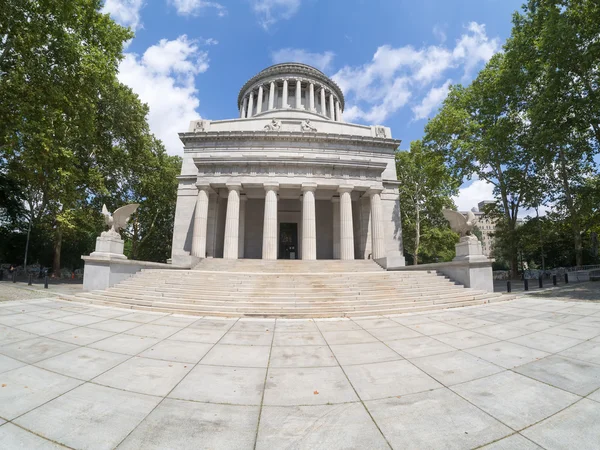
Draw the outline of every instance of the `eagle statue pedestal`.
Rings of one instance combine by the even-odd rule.
[[[89,255],[93,257],[109,257],[115,259],[128,259],[124,254],[124,243],[119,234],[111,230],[102,233],[96,240],[96,244],[95,251]]]
[[[488,259],[483,253],[482,246],[480,242],[476,236],[470,235],[461,238],[459,242],[455,246],[456,251],[456,255],[453,261],[482,262],[488,261]]]

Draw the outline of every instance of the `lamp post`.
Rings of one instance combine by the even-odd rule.
[[[536,203],[535,207],[538,224],[539,233],[540,245],[541,257],[542,271],[545,272],[545,261],[544,252],[543,237],[542,226],[539,215],[538,205]]]
[[[27,273],[27,268],[28,250],[30,238],[31,226],[32,219],[31,221],[31,215],[29,218],[28,230],[27,235],[25,252],[24,261],[24,268],[26,275]]]

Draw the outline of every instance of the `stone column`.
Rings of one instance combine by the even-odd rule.
[[[277,209],[278,205],[277,192],[279,187],[279,183],[265,183],[264,186],[266,192],[265,199],[263,233],[263,240],[262,259],[271,260],[277,260],[277,224]]]
[[[240,197],[240,213],[239,224],[238,247],[238,256],[240,259],[244,258],[245,236],[245,219],[247,195],[243,194]]]
[[[295,104],[296,109],[302,109],[301,100],[301,81],[299,80],[297,80],[296,85],[296,90],[295,94],[296,106]]]
[[[194,218],[191,256],[202,258],[206,258],[207,229],[208,219],[209,193],[210,188],[209,184],[204,184],[196,183],[198,190]]]
[[[340,103],[337,99],[335,102],[336,118],[336,120],[339,122],[341,122],[341,114]]]
[[[354,186],[349,185],[339,186],[338,192],[340,193],[340,258],[343,260],[354,260],[354,244],[353,227],[352,208],[351,193],[354,188]]]
[[[332,197],[333,215],[333,259],[340,259],[340,197]]]
[[[248,98],[246,97],[244,97],[241,111],[240,116],[241,118],[245,118],[247,113],[247,106]]]
[[[329,97],[329,104],[330,116],[331,120],[335,120],[335,119],[334,98],[332,92]]]
[[[311,112],[315,112],[316,111],[315,106],[314,87],[314,84],[311,82],[309,85],[309,107]]]
[[[271,82],[270,85],[269,99],[268,108],[270,110],[274,109],[275,91],[275,82]]]
[[[253,106],[254,98],[254,94],[252,91],[249,96],[249,101],[248,105],[247,118],[248,118],[252,117],[253,113]]]
[[[256,113],[258,114],[262,112],[263,96],[263,86],[261,85],[258,90],[257,106],[257,110]]]
[[[288,101],[288,80],[284,78],[283,82],[282,101],[282,109],[284,109],[289,108]]]
[[[325,87],[321,87],[320,93],[321,99],[321,114],[325,116],[327,116],[326,99]]]
[[[303,183],[302,186],[303,197],[302,220],[302,260],[316,260],[316,225],[315,202],[315,192],[317,187],[316,183]]]
[[[241,183],[228,183],[227,188],[229,189],[226,216],[224,243],[224,248],[223,259],[238,259],[239,220],[240,208],[240,195]]]
[[[383,216],[381,200],[380,195],[383,189],[381,188],[371,188],[367,193],[369,194],[371,206],[371,221],[372,247],[373,259],[385,258],[385,243],[384,239]]]

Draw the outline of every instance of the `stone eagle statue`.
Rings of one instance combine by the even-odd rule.
[[[443,209],[442,212],[444,216],[449,223],[452,230],[458,233],[462,238],[466,237],[470,237],[473,229],[479,220],[472,211],[468,211],[466,219],[464,215],[459,212],[447,209]]]
[[[106,225],[110,228],[108,233],[118,233],[120,229],[125,227],[131,215],[136,211],[140,204],[128,204],[117,209],[111,214],[107,208],[104,204],[102,208],[102,213],[104,216]]]

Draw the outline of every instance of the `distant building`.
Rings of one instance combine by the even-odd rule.
[[[481,242],[484,255],[490,256],[492,252],[493,238],[493,234],[496,228],[496,220],[485,215],[484,210],[486,205],[495,204],[495,201],[488,200],[479,202],[477,208],[473,208],[472,211],[479,220],[476,226],[482,232],[482,238]],[[460,212],[466,216],[467,212],[465,210]]]
[[[479,220],[476,226],[482,232],[482,239],[481,243],[483,252],[486,256],[491,256],[494,238],[494,234],[496,230],[496,219],[488,217],[484,212],[485,207],[488,205],[493,205],[497,202],[490,200],[486,200],[478,203],[477,208],[473,207],[471,210]],[[517,219],[517,227],[523,223],[522,219]],[[460,212],[466,216],[467,212],[465,210]]]

